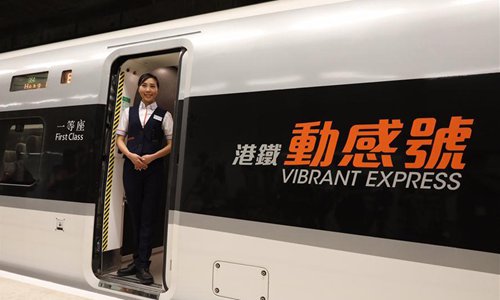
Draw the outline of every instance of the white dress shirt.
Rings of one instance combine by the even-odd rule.
[[[142,127],[146,124],[149,119],[158,106],[156,102],[146,106],[141,100],[139,107],[139,117]],[[123,136],[127,136],[128,127],[129,121],[129,107],[123,111],[121,116],[119,125],[117,129],[117,134]],[[172,115],[167,111],[162,121],[162,128],[164,132],[167,139],[172,139],[173,126],[173,122]]]

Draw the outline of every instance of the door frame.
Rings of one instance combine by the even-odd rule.
[[[105,139],[103,150],[102,173],[100,183],[101,189],[100,196],[96,203],[93,246],[92,267],[94,274],[103,282],[103,275],[110,274],[105,270],[116,269],[121,265],[120,249],[111,250],[109,254],[103,250],[103,239],[105,235],[105,221],[109,222],[105,215],[105,209],[110,204],[106,202],[106,191],[109,187],[108,183],[110,160],[114,154],[114,146],[116,130],[116,120],[115,111],[118,103],[117,99],[120,71],[121,67],[127,60],[174,53],[178,53],[177,76],[177,82],[175,100],[174,121],[172,150],[169,156],[169,167],[166,171],[168,175],[167,180],[165,216],[164,221],[163,248],[162,283],[163,289],[158,291],[158,295],[168,290],[167,265],[171,267],[171,260],[167,262],[167,255],[172,245],[167,243],[168,237],[169,212],[174,206],[180,179],[177,174],[183,174],[179,170],[179,154],[181,139],[181,133],[185,135],[185,130],[181,130],[183,117],[188,112],[184,107],[184,99],[179,99],[181,89],[184,85],[187,70],[189,66],[185,59],[185,55],[188,51],[186,47],[182,46],[163,48],[163,50],[144,51],[143,47],[139,47],[143,51],[137,51],[135,46],[130,49],[120,49],[114,52],[113,58],[107,58],[111,60],[109,69],[109,82],[107,88],[106,120],[103,130]],[[109,281],[98,286],[116,290],[116,286],[109,286]],[[135,294],[128,288],[124,288],[120,291]]]

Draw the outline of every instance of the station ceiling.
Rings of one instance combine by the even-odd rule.
[[[128,0],[86,0],[82,1],[60,0],[39,1],[29,0],[24,1],[14,0],[0,0],[0,52],[5,52],[85,36],[148,24],[190,16],[270,1],[268,0]]]

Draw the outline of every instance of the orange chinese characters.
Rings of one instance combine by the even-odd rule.
[[[332,123],[331,121],[325,121],[323,126],[320,130],[321,121],[316,121],[318,122],[297,123],[294,130],[292,132],[294,135],[291,140],[289,148],[289,153],[284,164],[287,165],[307,165],[315,167],[318,166],[325,167],[331,165],[333,160],[335,150],[339,134],[338,130],[331,129]],[[318,134],[320,138],[318,144],[317,141]]]
[[[409,169],[425,168],[426,169],[446,169],[451,164],[451,169],[463,169],[465,165],[462,161],[463,153],[466,147],[465,140],[470,139],[472,132],[470,127],[473,123],[475,119],[464,119],[460,116],[452,116],[450,122],[449,127],[438,129],[433,139],[436,126],[436,118],[423,118],[415,119],[412,125],[411,134],[412,139],[408,140],[406,144],[410,146],[406,154],[414,157],[414,161],[405,163],[405,167]],[[430,155],[427,151],[430,150]]]
[[[400,133],[403,125],[399,119],[381,119],[378,124],[373,124],[355,125],[351,127],[347,141],[343,149],[344,155],[338,166],[347,166],[352,160],[352,166],[360,168],[378,168],[381,162],[383,167],[393,167],[391,155],[398,149],[390,145]]]

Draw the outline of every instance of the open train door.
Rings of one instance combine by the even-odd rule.
[[[171,50],[121,56],[112,64],[107,112],[106,133],[107,151],[103,159],[103,194],[97,207],[94,245],[93,266],[94,273],[100,280],[100,287],[111,289],[155,299],[167,289],[165,274],[165,269],[169,202],[174,200],[170,195],[175,195],[176,176],[174,164],[177,148],[175,141],[178,128],[175,121],[179,120],[177,102],[179,94],[179,71],[185,50],[180,48]],[[145,73],[152,73],[158,78],[160,87],[157,99],[157,104],[172,114],[174,121],[174,129],[172,153],[164,159],[165,166],[165,176],[163,180],[161,201],[155,217],[153,233],[153,252],[151,259],[150,271],[154,278],[154,283],[150,285],[143,285],[134,275],[122,277],[117,276],[116,271],[122,266],[126,266],[132,261],[133,243],[133,229],[131,224],[130,217],[125,208],[127,199],[125,194],[122,180],[124,159],[116,144],[116,132],[121,117],[127,108],[139,103],[141,99],[137,91],[138,85],[138,78]]]

